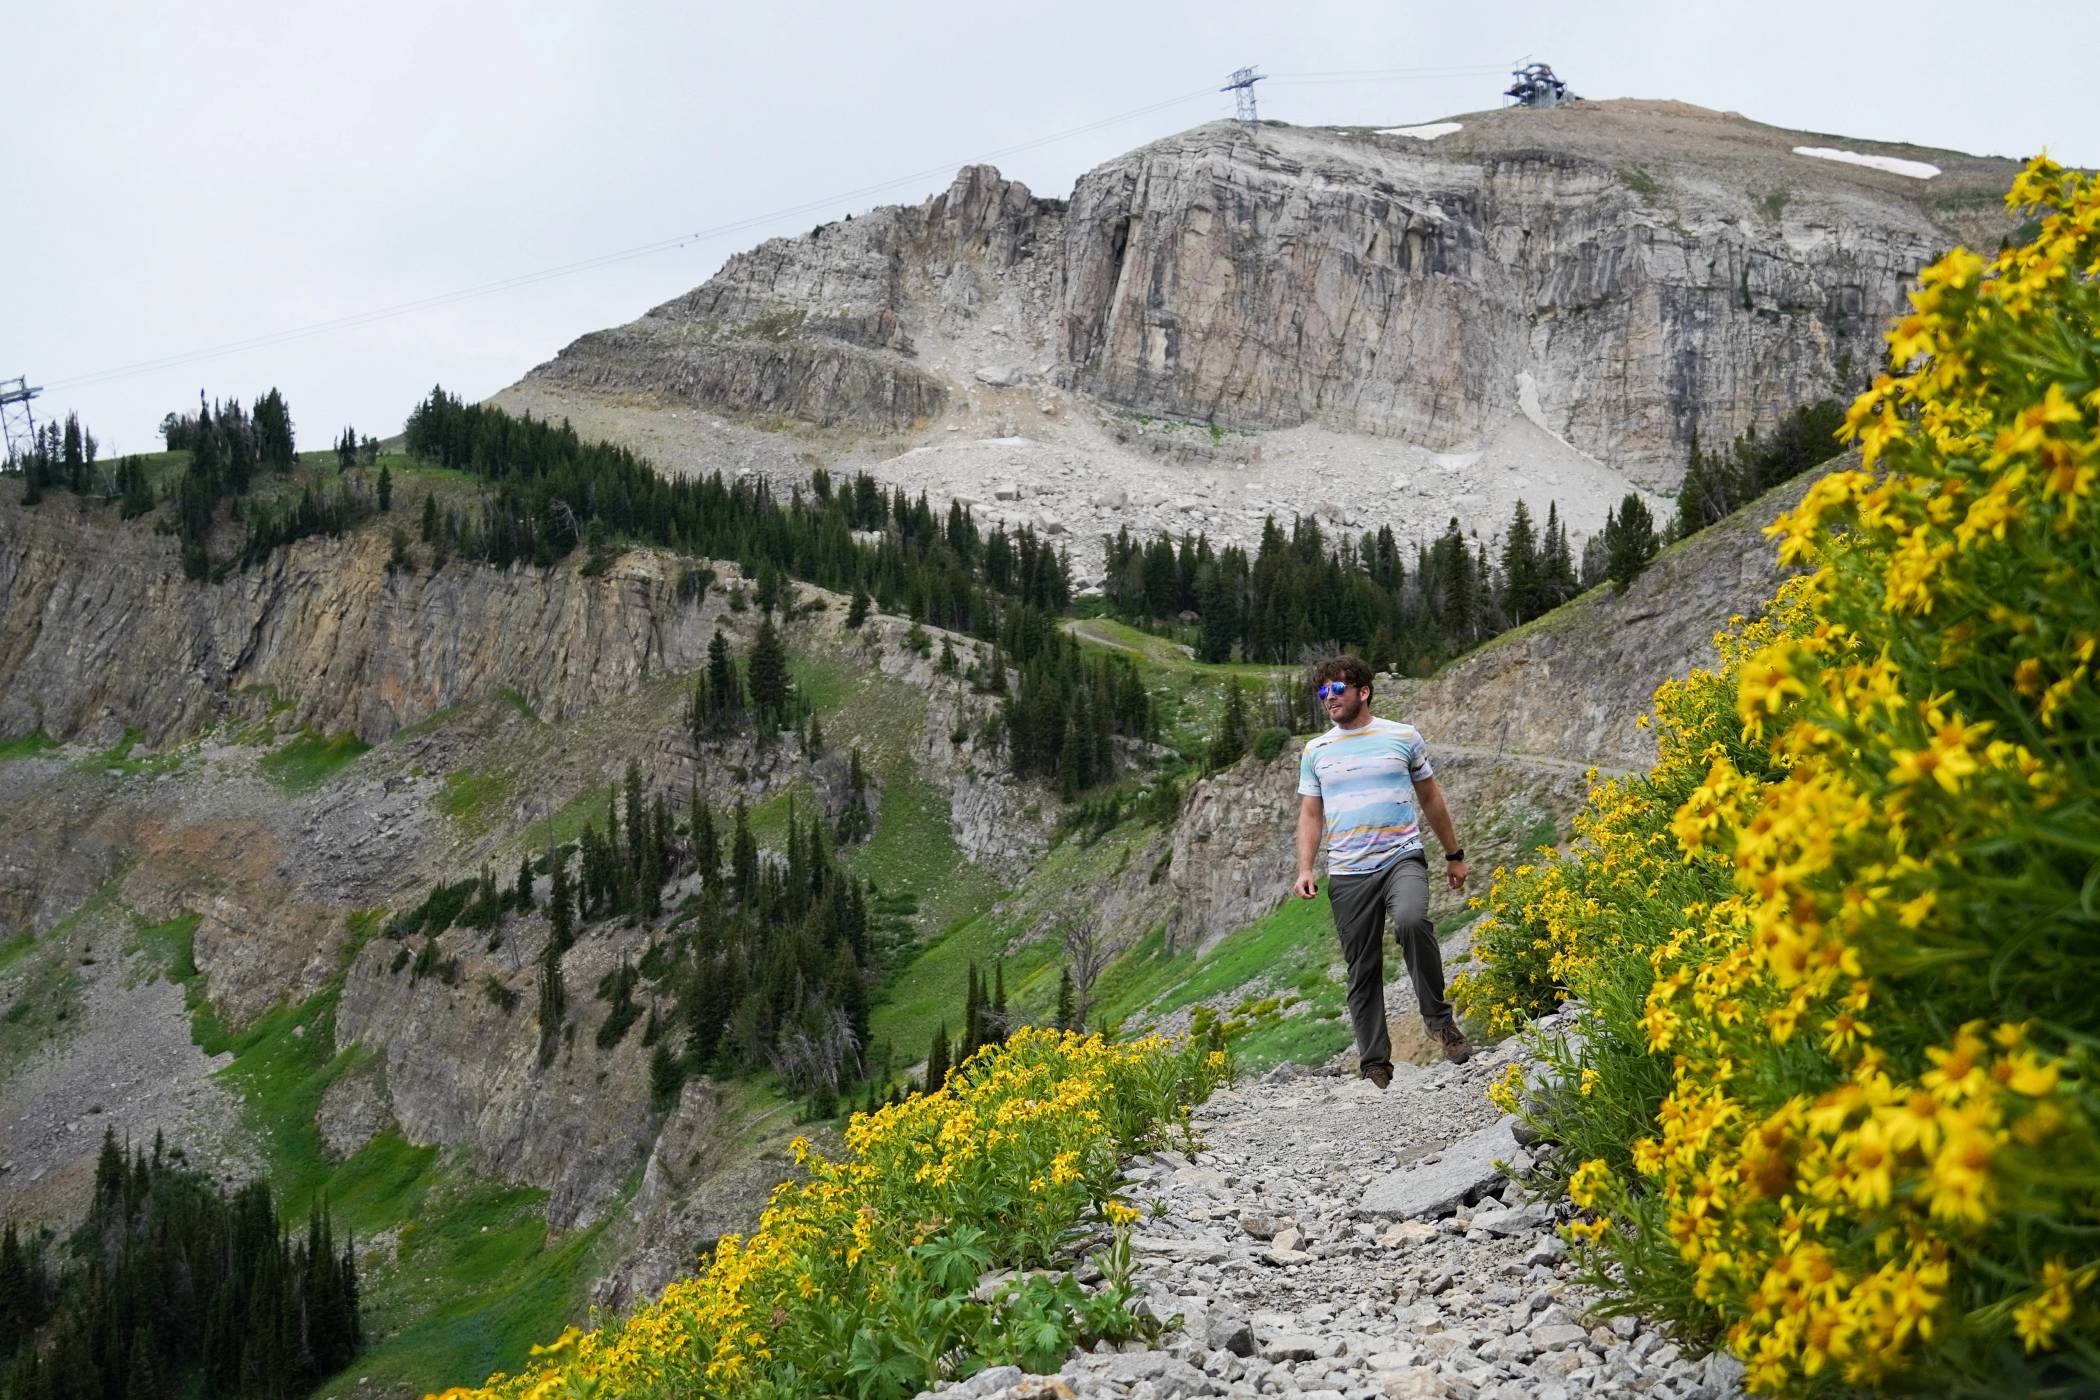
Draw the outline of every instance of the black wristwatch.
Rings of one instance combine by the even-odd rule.
[[[1464,861],[1465,855],[1463,848],[1446,852],[1443,856],[1447,863],[1456,863]]]

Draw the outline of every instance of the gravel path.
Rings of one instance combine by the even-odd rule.
[[[1169,1151],[1139,1160],[1129,1168],[1131,1203],[1152,1213],[1135,1235],[1140,1281],[1154,1316],[1181,1319],[1156,1349],[1107,1349],[1074,1357],[1057,1376],[1031,1378],[1004,1366],[947,1389],[954,1396],[1129,1396],[1150,1400],[1202,1395],[1301,1395],[1343,1400],[1386,1396],[1492,1400],[1563,1400],[1572,1396],[1633,1394],[1711,1400],[1738,1395],[1739,1367],[1726,1357],[1694,1359],[1639,1318],[1594,1318],[1546,1205],[1528,1199],[1493,1163],[1528,1161],[1483,1092],[1520,1050],[1510,1044],[1480,1053],[1468,1065],[1397,1066],[1393,1087],[1383,1094],[1358,1079],[1288,1067],[1219,1093],[1195,1118],[1203,1149],[1192,1157]]]

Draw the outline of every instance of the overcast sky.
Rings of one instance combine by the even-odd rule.
[[[1488,65],[1478,76],[1264,84],[1262,115],[1299,123],[1407,123],[1496,105],[1509,59],[1544,58],[1584,96],[1675,97],[1789,127],[2014,157],[2047,146],[2063,160],[2100,165],[2100,109],[2088,63],[2100,49],[2100,7],[2067,1],[1881,6],[1771,0],[1756,5],[1269,1],[1263,3],[845,4],[444,3],[74,3],[19,6],[9,18],[0,121],[9,138],[13,207],[0,224],[0,374],[49,386],[40,414],[77,410],[110,451],[154,450],[160,416],[207,392],[249,400],[274,384],[289,397],[303,448],[325,447],[344,424],[386,436],[433,382],[478,398],[511,382],[581,332],[624,321],[701,281],[738,248],[874,204],[915,200],[946,185],[945,172],[594,270],[237,353],[103,379],[101,372],[366,314],[858,190],[1185,96],[1190,99],[997,160],[1038,192],[1063,196],[1084,169],[1142,142],[1231,112],[1215,85],[1243,63],[1277,75]]]

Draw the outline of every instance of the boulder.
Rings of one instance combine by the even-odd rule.
[[[1504,1174],[1498,1163],[1512,1157],[1518,1149],[1511,1130],[1514,1119],[1506,1116],[1489,1127],[1474,1132],[1433,1155],[1376,1178],[1367,1187],[1357,1209],[1360,1215],[1393,1219],[1407,1219],[1445,1214],[1499,1182]]]

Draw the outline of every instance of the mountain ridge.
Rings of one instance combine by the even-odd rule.
[[[1671,102],[1621,100],[1459,115],[1458,129],[1429,141],[1362,128],[1210,123],[1145,144],[1082,175],[1067,199],[1045,199],[979,165],[921,204],[886,206],[733,256],[710,281],[622,326],[584,336],[494,398],[645,450],[667,470],[759,473],[784,489],[817,465],[872,473],[889,486],[964,499],[985,523],[1029,524],[1064,541],[1084,582],[1098,577],[1100,537],[1122,526],[1250,544],[1266,516],[1314,512],[1427,540],[1450,519],[1491,540],[1523,498],[1539,517],[1554,502],[1578,546],[1630,490],[1662,512],[1695,442],[1720,443],[1857,384],[1916,269],[1951,241],[1986,242],[2011,230],[1998,196],[2014,167],[1999,159],[1849,140],[1861,155],[1931,156],[1941,172],[1928,181],[1794,153],[1795,145],[1837,140]]]

